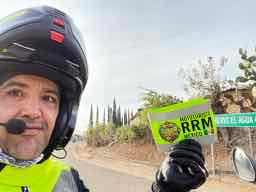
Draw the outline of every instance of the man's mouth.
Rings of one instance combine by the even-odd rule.
[[[43,128],[41,127],[27,127],[27,125],[25,129],[32,130],[43,130]]]
[[[26,127],[23,134],[21,135],[29,135],[33,136],[31,135],[36,135],[40,133],[40,132],[44,130],[44,127],[41,125],[27,124],[26,123]]]

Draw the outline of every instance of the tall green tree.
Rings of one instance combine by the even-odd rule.
[[[96,123],[95,123],[97,127],[99,124],[99,108],[97,104],[96,113]]]
[[[110,106],[109,111],[109,117],[110,117],[109,121],[110,119],[109,123],[113,123],[112,119],[113,121],[113,110]]]
[[[106,124],[105,115],[106,117],[105,113],[105,109],[104,107],[103,114],[103,121],[102,119],[103,123],[104,128]]]
[[[121,127],[124,126],[124,117],[122,111],[121,114]]]
[[[127,116],[127,110],[125,110],[124,113],[124,125],[127,125],[128,121]]]
[[[91,104],[90,114],[89,123],[89,128],[93,128],[93,105]]]
[[[133,119],[134,118],[133,109],[131,112],[131,119]]]
[[[108,125],[111,121],[111,115],[110,110],[110,106],[108,104],[107,109],[107,119]]]
[[[121,109],[120,104],[117,111],[117,126],[120,127],[121,125]]]
[[[116,102],[115,98],[114,96],[113,103],[113,108],[112,117],[112,121],[115,127],[117,127],[117,115]]]
[[[127,123],[129,127],[130,125],[130,121],[131,119],[130,114],[130,110],[128,108],[127,117]]]

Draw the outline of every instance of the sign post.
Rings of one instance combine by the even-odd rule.
[[[221,128],[222,127],[247,127],[248,131],[250,153],[253,158],[253,151],[251,133],[251,128],[256,128],[256,113],[254,112],[251,113],[246,113],[228,114],[219,114],[215,115],[215,119],[216,121],[217,127]]]
[[[250,149],[250,153],[252,157],[254,156],[253,153],[252,138],[251,135],[251,127],[248,127],[249,143]]]

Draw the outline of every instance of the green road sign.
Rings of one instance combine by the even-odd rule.
[[[219,127],[256,127],[256,113],[239,113],[235,114],[216,114],[215,117],[216,123],[218,128]]]

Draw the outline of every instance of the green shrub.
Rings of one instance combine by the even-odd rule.
[[[111,124],[106,126],[102,125],[104,124],[100,124],[93,128],[88,128],[86,132],[86,141],[88,145],[93,146],[102,146],[106,145],[112,141],[112,135],[111,131],[112,127]]]
[[[130,127],[128,127],[127,130],[127,138],[128,142],[131,142],[137,138],[136,134],[132,128]]]
[[[119,127],[116,129],[115,136],[118,141],[119,142],[123,142],[127,141],[128,137],[127,131],[127,127]]]
[[[136,133],[132,127],[125,126],[123,127],[119,127],[116,129],[116,133],[115,135],[119,143],[120,142],[131,142],[137,138],[137,137]]]
[[[137,125],[131,125],[131,129],[134,133],[136,138],[144,138],[146,134],[148,128],[146,126],[142,125],[141,126]]]

